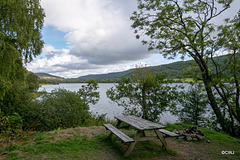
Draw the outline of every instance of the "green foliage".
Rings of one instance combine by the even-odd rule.
[[[0,133],[9,138],[12,138],[20,136],[22,132],[22,119],[19,115],[18,113],[13,113],[12,115],[8,116],[4,116],[4,115],[1,111],[0,114]]]
[[[214,0],[210,4],[208,0],[186,0],[178,1],[160,0],[156,1],[148,0],[138,0],[138,11],[134,12],[131,18],[133,21],[132,27],[134,28],[138,38],[141,38],[145,36],[150,37],[143,41],[143,44],[149,44],[149,50],[156,49],[166,57],[173,58],[179,55],[183,58],[186,56],[191,56],[197,65],[190,71],[195,71],[193,75],[194,79],[203,81],[208,97],[210,103],[218,122],[224,131],[228,133],[240,135],[239,129],[240,117],[240,101],[239,62],[239,30],[240,13],[235,16],[233,20],[229,19],[225,20],[226,24],[221,26],[217,26],[211,23],[212,20],[222,14],[228,9],[233,1],[231,0]],[[213,58],[223,52],[224,50],[229,54],[223,64]]]
[[[206,117],[208,100],[206,94],[203,90],[201,82],[197,84],[192,84],[187,91],[183,91],[179,97],[181,97],[179,100],[179,101],[181,105],[178,109],[178,113],[180,121],[184,123],[191,124],[193,124],[197,126],[206,126],[207,119]],[[208,114],[210,114],[209,111]]]
[[[0,109],[7,115],[8,119],[7,128],[6,132],[7,136],[11,136],[17,134],[20,129],[22,125],[21,117],[20,116],[23,110],[23,108],[31,102],[32,98],[30,91],[36,90],[38,86],[38,83],[36,78],[33,74],[28,72],[23,65],[23,61],[27,62],[31,61],[33,56],[39,55],[43,46],[43,42],[41,39],[41,30],[43,26],[43,21],[44,15],[43,10],[40,5],[39,0],[0,0],[0,20],[1,24],[0,29]]]
[[[99,88],[97,82],[93,80],[88,80],[87,82],[88,84],[86,85],[82,85],[82,89],[81,87],[78,92],[77,92],[80,97],[84,102],[84,103],[88,105],[89,104],[96,104],[98,102],[99,98],[100,97],[99,92],[95,91]]]
[[[24,119],[24,125],[25,128],[30,126],[33,125],[35,130],[52,130],[60,127],[62,128],[73,127],[81,125],[85,123],[89,116],[89,111],[88,113],[89,108],[76,92],[71,92],[64,89],[58,89],[54,90],[50,93],[43,94],[39,99],[34,101],[25,107],[21,112],[22,115]]]
[[[31,91],[37,91],[37,90],[39,87],[38,76],[37,76],[33,73],[32,72],[28,72],[27,75],[26,79],[28,84],[28,89]]]
[[[102,114],[98,115],[99,114],[94,114],[90,113],[90,115],[88,119],[86,121],[84,125],[85,126],[102,126],[102,125],[107,123],[111,123],[114,121],[112,120],[111,120],[107,118],[106,119],[106,114]]]
[[[41,53],[41,48],[42,50],[43,43],[41,39],[41,30],[43,26],[43,19],[45,15],[42,8],[41,8],[39,0],[18,0],[20,1],[12,0],[3,0],[0,2],[1,10],[0,15],[1,25],[2,23],[0,30],[3,35],[5,43],[3,47],[8,46],[15,48],[16,51],[20,51],[20,56],[23,56],[26,61],[32,60],[32,57],[37,55]]]
[[[89,111],[89,103],[95,104],[99,99],[99,92],[96,91],[98,87],[97,83],[94,81],[89,81],[87,85],[82,87],[78,92],[73,92],[63,89],[56,89],[49,93],[44,92],[38,99],[25,101],[25,104],[21,105],[17,108],[19,113],[23,118],[23,125],[24,129],[39,130],[51,130],[59,128],[64,128],[75,127],[80,125],[84,125],[89,123],[89,118],[91,118]],[[101,123],[102,119],[98,119],[99,123]]]
[[[23,58],[25,62],[31,61],[33,56],[39,55],[43,46],[43,42],[41,39],[41,30],[43,26],[43,22],[44,14],[43,10],[40,5],[39,0],[18,0],[20,1],[12,0],[0,0],[0,20],[1,24],[0,29],[0,100],[4,100],[5,93],[14,88],[14,81],[24,81],[25,79],[21,77],[25,77],[24,73],[18,72],[25,69],[22,64]]]
[[[7,115],[10,115],[14,113],[15,112],[20,114],[21,110],[32,101],[32,94],[28,89],[28,84],[23,80],[18,80],[20,79],[13,81],[12,87],[9,91],[5,93],[4,99],[1,101],[0,102],[0,107],[3,112]],[[21,77],[24,79],[25,79],[25,77]]]
[[[138,68],[135,73],[131,78],[122,78],[118,84],[107,91],[107,95],[111,100],[115,102],[119,105],[124,107],[125,111],[125,114],[131,114],[143,117],[145,119],[154,121],[158,121],[162,112],[166,111],[168,107],[174,108],[176,105],[175,101],[176,95],[176,87],[171,87],[167,85],[169,83],[165,79],[166,75],[154,75],[149,71],[142,68]]]

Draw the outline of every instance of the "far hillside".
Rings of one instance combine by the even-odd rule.
[[[65,79],[61,77],[52,75],[51,74],[43,73],[35,73],[39,78],[39,83],[42,84],[57,84],[63,82],[64,82]]]
[[[39,83],[43,84],[62,83],[80,83],[85,82],[90,79],[93,79],[100,83],[109,83],[116,82],[122,77],[128,77],[132,75],[135,69],[131,69],[124,71],[120,72],[116,72],[105,74],[97,74],[82,76],[75,78],[66,79],[61,77],[45,73],[34,73],[40,78]],[[192,65],[194,62],[193,60],[190,60],[186,61],[181,61],[168,64],[160,65],[159,66],[147,67],[151,69],[154,74],[168,74],[167,78],[170,79],[178,79],[179,77],[184,78],[192,78],[190,77],[183,76],[184,71],[190,69]],[[228,56],[218,56],[220,57],[215,57],[214,60],[220,64],[224,64],[224,59],[228,58],[226,57]],[[210,64],[210,69],[213,69],[213,64]]]
[[[39,78],[44,79],[55,79],[53,78],[60,79],[64,79],[64,78],[57,76],[52,75],[50,74],[44,73],[38,72],[40,73],[35,73]]]
[[[180,62],[176,62],[168,64],[156,66],[151,67],[147,67],[150,68],[153,72],[155,74],[168,74],[168,78],[170,79],[174,79],[183,75],[184,69],[189,67],[193,61],[178,61]],[[135,69],[130,69],[130,70],[119,72],[110,73],[106,74],[99,74],[89,75],[78,77],[78,79],[117,79],[121,77],[128,77],[133,73]]]

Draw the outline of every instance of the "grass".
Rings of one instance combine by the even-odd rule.
[[[139,159],[165,159],[180,158],[193,159],[198,156],[203,157],[207,155],[208,159],[240,159],[240,140],[223,133],[209,130],[201,128],[207,139],[211,141],[211,143],[207,143],[206,141],[192,142],[187,142],[182,140],[172,139],[167,139],[169,144],[170,149],[166,151],[162,149],[161,144],[154,141],[146,141],[137,143],[133,151],[128,158],[123,158],[124,153],[129,145],[120,142],[118,138],[114,135],[111,141],[107,137],[108,134],[103,127],[102,131],[91,137],[88,137],[88,133],[82,130],[75,131],[77,130],[73,129],[70,131],[68,130],[63,133],[64,130],[48,132],[35,132],[34,136],[19,143],[10,143],[6,148],[0,147],[0,155],[4,152],[8,154],[0,158],[8,160],[27,159],[74,159],[94,159],[98,160],[107,159],[128,159],[132,160]],[[168,124],[166,129],[171,131],[177,129],[188,128],[190,125],[178,124]],[[222,155],[221,151],[234,151],[234,155]],[[128,135],[134,136],[133,130],[128,131],[126,129],[125,132],[129,132]],[[64,137],[61,139],[56,139],[60,135]],[[186,146],[185,150],[181,150],[182,146]],[[153,135],[153,132],[148,133]]]
[[[135,147],[133,153],[127,158],[123,158],[124,153],[128,146],[128,144],[121,143],[117,137],[113,137],[111,141],[107,137],[108,135],[104,128],[104,133],[97,135],[93,136],[91,139],[86,136],[82,136],[76,132],[67,132],[69,137],[66,137],[62,140],[53,141],[57,137],[58,131],[54,133],[40,132],[36,132],[30,143],[17,143],[7,147],[5,150],[0,150],[2,152],[7,152],[8,154],[3,158],[7,160],[20,159],[81,159],[98,159],[96,160],[105,159],[133,159],[157,157],[163,157],[169,155],[177,155],[177,153],[170,150],[166,151],[162,149],[161,145],[152,141],[148,141],[140,143]]]
[[[220,132],[215,131],[204,128],[200,128],[199,126],[200,131],[201,129],[205,135],[206,140],[202,141],[190,142],[196,144],[200,147],[198,148],[205,148],[206,152],[207,153],[212,155],[212,157],[214,157],[218,159],[240,159],[240,139],[236,138],[233,137],[220,131]],[[184,124],[178,123],[180,124],[167,124],[166,129],[170,131],[173,131],[174,129],[178,129],[188,128],[192,126],[190,125]],[[222,154],[222,151],[230,151],[235,153],[233,154]]]
[[[104,153],[100,152],[99,151],[104,148],[101,141],[100,141],[99,137],[94,137],[96,138],[89,139],[85,136],[83,136],[77,137],[76,135],[76,137],[61,141],[54,142],[50,142],[46,140],[46,138],[39,140],[37,140],[35,144],[34,144],[19,146],[17,151],[10,152],[6,158],[7,159],[98,159],[98,157],[102,157]]]
[[[35,144],[19,146],[15,147],[13,150],[9,150],[8,157],[7,155],[6,159],[47,159],[103,159],[125,159],[123,156],[124,153],[118,145],[118,139],[108,140],[106,135],[99,135],[90,139],[85,136],[76,136],[67,140],[59,141],[52,143],[46,140],[49,138],[45,137],[43,140],[41,136],[39,141],[37,139]],[[138,157],[145,158],[149,158],[154,157],[165,156],[169,154],[177,154],[172,151],[167,152],[158,148],[160,146],[154,143],[150,142],[141,144],[136,147],[137,152],[131,156],[126,159],[140,159]],[[124,145],[123,148],[127,148]]]

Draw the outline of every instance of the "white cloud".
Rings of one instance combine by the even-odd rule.
[[[117,65],[105,65],[104,68],[100,65],[89,64],[86,59],[82,59],[73,55],[69,54],[69,49],[61,49],[59,50],[50,45],[45,45],[43,49],[43,56],[47,58],[39,58],[28,64],[26,67],[33,72],[43,72],[67,78],[76,78],[82,75],[92,74],[107,73],[112,72],[123,71],[129,69],[134,68],[134,65],[125,63]]]
[[[44,72],[69,78],[72,77],[78,77],[82,75],[115,72],[134,68],[135,64],[134,61],[151,57],[151,54],[147,54],[147,47],[142,45],[140,41],[136,40],[132,30],[130,28],[131,22],[129,19],[132,13],[136,8],[136,1],[132,0],[82,0],[42,0],[41,4],[45,11],[46,15],[44,26],[52,26],[66,34],[64,38],[66,40],[66,44],[70,44],[72,47],[65,49],[59,49],[53,48],[54,44],[45,44],[42,55],[26,66],[28,69],[34,72]]]
[[[68,78],[91,74],[97,74],[121,71],[134,68],[136,64],[141,64],[142,61],[152,66],[174,62],[164,59],[160,54],[149,54],[147,50],[147,46],[142,46],[141,42],[135,38],[133,31],[130,26],[132,23],[130,17],[133,11],[137,9],[137,0],[54,0],[41,0],[41,4],[45,11],[46,15],[44,25],[45,27],[50,26],[66,34],[64,38],[70,48],[56,49],[54,44],[45,44],[42,55],[26,66],[28,69],[34,72],[44,72]],[[230,9],[227,15],[234,12]]]
[[[78,65],[78,69],[91,68],[90,66],[84,66],[84,64],[88,65],[87,61],[79,58],[73,55],[70,55],[69,53],[69,49],[64,49],[58,50],[53,47],[54,46],[49,45],[45,45],[43,49],[43,58],[39,58],[34,60],[34,61],[27,65],[27,68],[33,72],[41,72],[54,73],[68,71],[71,69],[74,69],[74,64],[77,65]],[[81,65],[81,66],[79,65],[80,63]]]
[[[136,40],[132,30],[130,28],[131,23],[129,19],[131,14],[136,7],[136,3],[135,1],[107,0],[67,0],[43,0],[42,3],[46,13],[45,25],[51,25],[64,32],[68,32],[65,37],[67,42],[73,45],[69,53],[86,60],[92,64],[99,64],[103,65],[110,64],[115,64],[121,62],[138,60],[150,56],[147,54],[147,47],[142,45],[140,41]],[[127,11],[126,8],[130,8]]]

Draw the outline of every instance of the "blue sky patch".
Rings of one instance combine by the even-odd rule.
[[[57,28],[53,26],[47,26],[45,27],[44,27],[42,31],[44,43],[45,45],[49,44],[53,46],[56,49],[64,49],[69,48],[69,43],[68,45],[64,38],[64,36],[68,33],[57,30]]]

